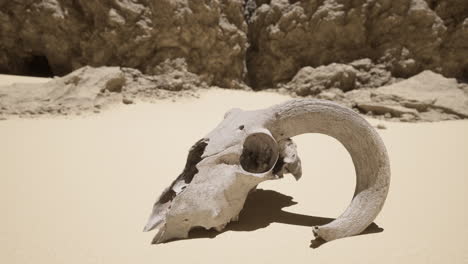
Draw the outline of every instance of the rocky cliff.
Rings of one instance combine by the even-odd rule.
[[[161,0],[154,1],[140,0],[102,0],[98,1],[76,0],[26,0],[18,1],[0,0],[0,72],[22,74],[47,73],[47,66],[53,74],[62,75],[86,65],[95,66],[124,66],[138,69],[149,74],[156,74],[156,66],[163,62],[179,58],[185,59],[190,71],[201,75],[207,82],[229,87],[236,86],[236,81],[243,80],[246,72],[244,60],[247,47],[247,28],[243,14],[243,2],[230,0],[210,1],[197,0],[183,1]]]
[[[381,65],[395,77],[410,77],[426,69],[440,73],[447,77],[468,78],[468,0],[312,0],[306,1],[288,0],[210,0],[152,0],[104,0],[96,1],[74,0],[28,0],[16,1],[0,0],[0,72],[5,73],[41,75],[63,75],[86,65],[97,66],[119,66],[135,68],[146,74],[157,74],[158,65],[177,59],[185,60],[189,71],[198,74],[206,84],[233,88],[242,87],[245,83],[257,89],[272,87],[290,81],[301,68],[308,66],[315,68],[333,63],[347,64],[362,58],[369,58],[377,65]]]

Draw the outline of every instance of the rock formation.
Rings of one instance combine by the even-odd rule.
[[[36,106],[76,109],[91,107],[106,91],[121,98],[112,101],[132,102],[131,96],[152,97],[172,91],[188,90],[215,85],[230,88],[272,89],[303,97],[312,97],[336,101],[363,113],[382,118],[407,121],[428,121],[467,118],[468,68],[468,0],[360,0],[356,1],[330,0],[297,1],[287,0],[214,0],[210,1],[126,0],[93,1],[75,0],[36,0],[12,1],[0,0],[0,73],[24,74],[49,76],[70,74],[62,79],[56,79],[43,87],[41,93],[27,85],[0,88],[0,115],[4,115],[45,112]],[[120,89],[107,89],[107,80],[112,80],[109,85]],[[416,76],[408,81],[397,82]],[[39,98],[42,103],[32,102]]]
[[[361,59],[347,64],[342,64],[334,63],[327,65],[320,66],[315,68],[308,66],[300,69],[290,82],[279,86],[300,96],[317,95],[320,97],[328,90],[334,88],[344,92],[356,89],[369,88],[376,88],[396,81],[389,71],[386,70],[384,65],[374,65],[370,59]]]
[[[398,121],[414,122],[421,121],[434,121],[460,119],[468,118],[468,86],[464,83],[459,83],[453,78],[446,78],[440,74],[427,70],[407,79],[397,79],[379,65],[367,64],[364,59],[348,64],[332,64],[315,68],[305,67],[298,72],[291,81],[280,86],[282,91],[302,96],[311,97],[335,101],[352,108],[362,113],[373,117]]]
[[[21,84],[21,83],[4,86],[0,86],[0,117],[14,115],[27,116],[31,117],[46,114],[80,114],[87,111],[98,112],[112,104],[119,103],[130,104],[137,100],[145,101],[164,98],[175,94],[182,95],[195,95],[194,91],[207,85],[201,81],[198,75],[188,72],[182,65],[167,64],[163,63],[158,69],[158,75],[145,75],[137,70],[131,68],[105,67],[95,68],[88,66],[79,69],[61,78],[57,78],[45,83]]]
[[[64,75],[83,66],[118,66],[135,68],[146,74],[154,74],[156,66],[167,60],[181,59],[186,61],[189,71],[200,75],[207,84],[233,88],[239,87],[243,81],[256,89],[268,88],[290,81],[301,68],[308,66],[315,68],[333,63],[347,64],[359,59],[369,58],[377,64],[381,64],[396,77],[410,77],[426,69],[440,73],[447,77],[467,78],[468,66],[468,2],[464,0],[360,0],[356,1],[334,0],[295,1],[291,0],[214,0],[210,1],[126,0],[93,1],[75,0],[32,0],[14,1],[0,0],[0,73],[46,75]]]
[[[375,118],[409,122],[451,120],[468,118],[468,85],[427,70],[406,80],[397,80],[377,65],[370,67],[363,67],[365,60],[360,60],[349,65],[339,64],[332,64],[315,68],[307,67],[301,69],[291,82],[281,85],[279,90],[293,95],[323,99],[334,101]],[[120,103],[128,104],[138,101],[151,101],[172,96],[197,96],[197,89],[210,87],[197,75],[189,72],[183,60],[165,61],[155,68],[157,75],[146,75],[135,69],[115,67],[101,67],[95,68],[88,66],[79,69],[61,78],[55,78],[48,82],[36,84],[14,84],[0,87],[0,120],[15,115],[32,117],[44,114],[78,114],[84,111],[98,112],[111,104]]]
[[[346,98],[350,101],[361,111],[365,113],[370,112],[371,115],[378,115],[390,118],[393,117],[403,121],[432,121],[456,119],[468,118],[468,98],[463,90],[459,88],[456,80],[445,78],[439,74],[434,73],[430,71],[425,71],[415,76],[394,84],[374,89],[355,90],[346,94]]]
[[[398,0],[370,0],[348,1],[341,0],[297,1],[273,0],[259,6],[250,19],[249,32],[250,49],[247,54],[247,64],[253,87],[266,87],[290,80],[298,70],[305,66],[317,67],[335,62],[340,63],[348,63],[354,60],[367,57],[379,63],[383,63],[395,77],[410,77],[425,69],[430,69],[450,77],[466,77],[468,73],[468,2],[463,0],[450,1]]]
[[[247,28],[243,15],[243,2],[238,0],[217,0],[208,2],[197,0],[185,1],[159,0],[155,1],[135,0],[90,1],[82,0],[34,0],[14,1],[0,0],[0,72],[18,74],[45,74],[49,71],[56,75],[63,75],[86,65],[95,66],[120,66],[138,69],[147,74],[154,74],[156,66],[167,60],[182,59],[186,61],[190,72],[199,74],[206,82],[228,87],[236,87],[237,83],[244,78],[245,70],[244,58],[247,47],[246,33]]]

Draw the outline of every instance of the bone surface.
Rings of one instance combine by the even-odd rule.
[[[371,224],[382,208],[388,192],[390,177],[390,169],[388,157],[384,144],[376,132],[368,122],[352,110],[331,102],[311,99],[301,99],[289,101],[266,109],[252,111],[245,111],[234,109],[226,113],[223,121],[211,132],[195,144],[190,150],[184,171],[163,193],[155,204],[144,231],[157,230],[153,243],[159,243],[174,239],[187,238],[190,230],[195,227],[213,228],[221,232],[229,222],[236,220],[244,204],[248,194],[261,182],[281,178],[284,173],[292,173],[297,180],[302,176],[301,164],[294,144],[290,138],[305,133],[321,133],[333,137],[343,144],[352,157],[356,173],[356,186],[354,196],[348,208],[335,220],[327,224],[313,228],[313,234],[319,239],[327,241],[359,234]]]

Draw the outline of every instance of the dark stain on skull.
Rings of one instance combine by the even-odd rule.
[[[198,168],[197,170],[196,165],[202,160],[202,156],[206,147],[208,143],[208,139],[201,139],[192,146],[189,152],[184,170],[180,176],[177,178],[183,179],[187,184],[191,182],[195,174],[198,173]]]
[[[163,193],[160,197],[158,203],[163,204],[172,200],[173,200],[176,195],[176,193],[173,189],[172,191],[172,186],[175,184],[173,183],[170,188],[163,192]]]
[[[209,140],[204,138],[195,143],[191,148],[188,155],[185,167],[183,171],[165,192],[159,197],[158,203],[163,204],[173,200],[177,193],[172,189],[177,183],[183,181],[188,184],[192,181],[194,176],[198,173],[198,168],[197,170],[196,165],[202,160],[202,156],[207,145]]]

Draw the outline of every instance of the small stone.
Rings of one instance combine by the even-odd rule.
[[[278,91],[280,93],[285,94],[289,92],[286,88],[282,87],[283,88],[279,88]]]
[[[7,118],[3,116],[0,116],[0,121],[8,120],[7,119]]]
[[[122,102],[125,104],[132,104],[135,102],[131,99],[127,98],[123,98]]]
[[[50,113],[54,112],[54,109],[51,107],[46,107],[45,106],[44,111]]]
[[[126,78],[125,80],[124,76],[118,76],[107,81],[106,86],[106,90],[110,92],[115,92],[119,93],[122,92],[122,89],[125,84],[126,84]]]
[[[388,113],[388,112],[384,114],[384,117],[387,118],[391,118],[392,117],[391,113]]]
[[[387,129],[387,128],[384,124],[380,123],[378,124],[377,125],[377,129]]]
[[[321,99],[329,100],[331,101],[335,99],[336,98],[336,94],[331,92],[323,91],[325,92],[321,92],[318,97]]]
[[[409,122],[414,121],[415,117],[414,115],[408,114],[404,114],[400,117],[400,121],[405,122]]]

